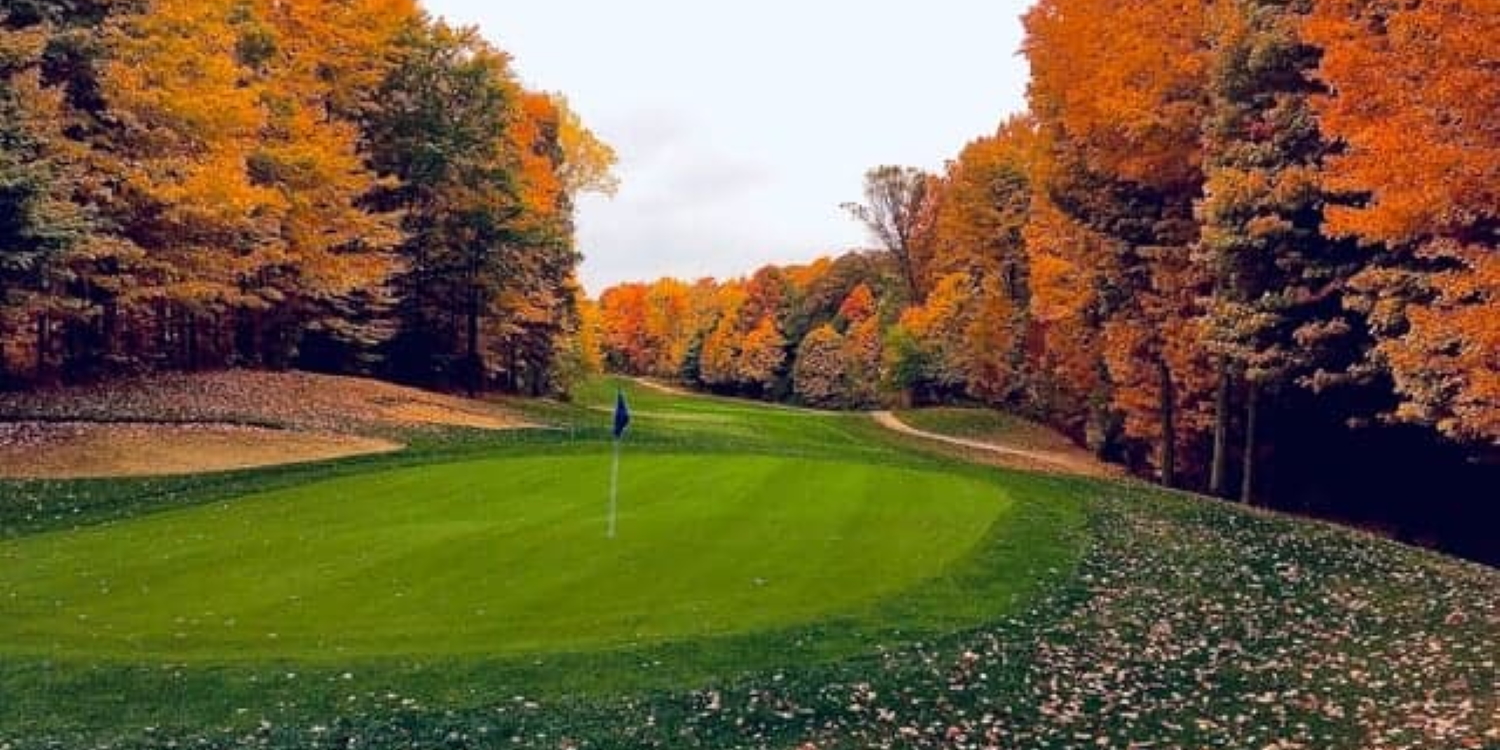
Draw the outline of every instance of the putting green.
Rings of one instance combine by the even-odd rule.
[[[756,456],[627,454],[622,467],[618,539],[605,539],[608,454],[518,457],[421,467],[345,478],[66,533],[43,534],[0,543],[0,653],[209,661],[255,659],[339,659],[357,656],[542,653],[770,629],[868,609],[873,603],[942,573],[1009,511],[1012,504],[995,484],[963,476],[858,463]]]

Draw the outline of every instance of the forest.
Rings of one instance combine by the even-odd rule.
[[[560,95],[526,89],[513,73],[508,55],[469,30],[431,19],[411,0],[7,0],[0,9],[0,385],[21,388],[155,371],[246,367],[368,374],[442,388],[548,394],[559,391],[581,365],[572,199],[581,191],[612,191],[614,152],[587,129]]]
[[[876,248],[795,266],[765,267],[745,278],[622,284],[582,312],[610,370],[679,380],[713,391],[828,408],[854,409],[889,404],[979,403],[1033,417],[1163,485],[1345,520],[1494,561],[1500,462],[1500,126],[1500,75],[1474,63],[1500,34],[1500,4],[1489,1],[1283,0],[1188,4],[1158,0],[1041,0],[1025,15],[1030,110],[970,143],[938,175],[899,165],[870,169],[863,200],[844,207],[869,229]]]

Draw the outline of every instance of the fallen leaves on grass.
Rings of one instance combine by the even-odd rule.
[[[23,422],[0,424],[0,477],[28,479],[159,476],[220,471],[324,460],[398,450],[402,445],[385,439],[316,432],[309,432],[220,424],[142,424],[138,423]]]
[[[1500,632],[1500,573],[1344,531],[1145,492],[1141,496],[1100,499],[1092,509],[1093,544],[1074,577],[1013,616],[972,631],[891,645],[866,658],[744,677],[684,694],[663,693],[606,701],[474,697],[484,708],[441,707],[393,694],[350,695],[347,711],[316,722],[265,721],[248,729],[171,739],[182,747],[630,748],[859,748],[1044,749],[1247,748],[1261,750],[1440,750],[1500,748],[1500,691],[1496,691]],[[89,746],[167,747],[161,736],[142,736]],[[0,738],[12,750],[48,746],[45,738]]]
[[[0,421],[205,422],[348,433],[438,425],[491,429],[527,427],[526,421],[494,404],[438,394],[367,379],[299,373],[229,371],[197,374],[162,374],[104,384],[0,395]]]

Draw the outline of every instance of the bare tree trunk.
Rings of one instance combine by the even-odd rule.
[[[1170,370],[1164,360],[1158,363],[1160,379],[1160,417],[1162,428],[1161,469],[1161,483],[1169,488],[1175,486],[1176,480],[1175,468],[1176,450],[1175,403],[1175,387]]]
[[[467,353],[467,379],[468,392],[471,397],[477,394],[480,388],[483,369],[479,349],[480,327],[480,306],[479,293],[477,285],[471,284],[469,295],[466,325]]]
[[[154,355],[158,363],[163,362],[171,355],[172,324],[170,303],[164,299],[157,300],[157,349]],[[160,365],[153,365],[154,369]]]
[[[49,315],[44,311],[37,316],[35,376],[40,381],[44,381],[48,377],[51,343],[51,321]]]
[[[185,366],[188,371],[197,371],[199,364],[199,346],[197,317],[196,313],[189,312],[184,321],[185,330],[184,338],[185,352]]]
[[[1228,358],[1221,356],[1218,363],[1219,377],[1216,396],[1215,415],[1210,480],[1210,494],[1220,497],[1226,497],[1228,436],[1230,413],[1231,372]]]
[[[114,362],[118,353],[119,312],[117,303],[112,297],[104,301],[101,306],[102,310],[100,323],[101,343],[102,353],[107,362]]]
[[[1254,473],[1256,462],[1259,385],[1253,381],[1248,382],[1246,428],[1243,462],[1243,472],[1240,499],[1245,504],[1253,504],[1254,496]]]

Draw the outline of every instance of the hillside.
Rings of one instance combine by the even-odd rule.
[[[321,460],[400,450],[405,432],[446,427],[499,430],[528,426],[526,420],[491,403],[459,398],[367,379],[300,373],[229,371],[215,373],[154,375],[93,386],[0,394],[0,477],[60,479],[74,477],[142,476],[192,473]]]
[[[1500,572],[1335,527],[1131,484],[978,466],[950,455],[948,446],[884,430],[867,415],[798,411],[601,380],[584,385],[574,405],[542,402],[514,406],[556,430],[415,432],[408,451],[329,464],[169,480],[0,484],[0,495],[28,488],[30,516],[0,515],[0,695],[0,746],[299,748],[679,747],[706,748],[1210,747],[1449,750],[1499,748]],[[619,540],[603,538],[611,405],[622,388],[635,416],[622,448]],[[936,429],[965,415],[912,418]]]

